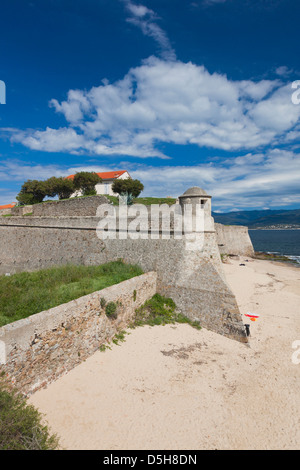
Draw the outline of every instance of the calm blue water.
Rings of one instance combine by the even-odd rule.
[[[296,260],[300,265],[300,230],[249,230],[249,234],[255,251],[260,251],[270,253],[278,254],[287,256],[291,259]]]

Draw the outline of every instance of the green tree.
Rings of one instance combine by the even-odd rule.
[[[65,178],[61,177],[52,177],[45,181],[47,190],[47,196],[52,197],[58,196],[60,200],[61,199],[68,199],[75,192],[74,183],[72,179]]]
[[[112,188],[113,192],[119,194],[125,201],[128,205],[132,203],[133,198],[137,198],[143,190],[144,188],[143,184],[138,180],[136,179],[134,180],[130,178],[126,179],[119,179],[115,180],[112,186]]]
[[[103,181],[102,180],[95,172],[79,172],[75,174],[74,179],[74,186],[75,190],[80,190],[84,196],[88,196],[97,194],[96,193],[95,186]]]
[[[40,203],[44,199],[48,192],[47,187],[44,181],[32,180],[27,180],[22,186],[20,192],[17,197],[18,202],[23,205]]]

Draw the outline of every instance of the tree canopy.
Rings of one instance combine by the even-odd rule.
[[[93,172],[79,172],[75,174],[74,179],[74,188],[77,190],[81,190],[84,196],[93,195],[97,194],[96,193],[95,186],[100,183],[102,182],[102,180],[98,175],[97,173]]]
[[[132,203],[132,199],[138,197],[143,190],[144,188],[143,184],[138,180],[136,179],[134,180],[130,178],[126,179],[119,179],[115,180],[112,186],[112,190],[116,193],[125,198],[127,204],[131,204]]]
[[[57,196],[60,199],[68,199],[76,190],[80,190],[84,196],[95,195],[96,193],[95,186],[103,180],[94,172],[80,172],[75,174],[74,179],[62,177],[56,177],[54,176],[42,181],[38,180],[28,180],[24,182],[17,197],[19,204],[24,205],[30,205],[42,202],[45,197],[53,198]]]

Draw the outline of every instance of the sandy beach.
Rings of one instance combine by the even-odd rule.
[[[245,323],[251,324],[251,335],[249,345],[239,343],[204,329],[199,331],[187,325],[170,325],[158,327],[143,327],[128,331],[125,342],[106,351],[97,353],[47,388],[36,393],[29,399],[44,415],[52,431],[59,434],[63,449],[90,449],[121,450],[146,449],[150,450],[245,449],[300,449],[300,365],[292,357],[300,358],[292,344],[300,338],[300,269],[285,264],[241,258],[228,261],[224,266],[227,280],[237,299]],[[248,312],[260,314],[258,322],[251,322],[243,315]]]

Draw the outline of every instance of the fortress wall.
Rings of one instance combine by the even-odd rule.
[[[221,254],[248,256],[254,256],[254,251],[253,246],[248,232],[248,228],[244,226],[228,226],[216,223],[215,222],[215,227],[218,247]]]
[[[0,212],[0,217],[4,215],[10,215],[12,212],[12,208],[8,208],[4,209],[1,209]]]
[[[6,376],[8,382],[12,383],[25,394],[29,394],[45,386],[79,364],[96,351],[103,344],[112,339],[117,332],[127,327],[134,316],[135,310],[156,293],[156,273],[150,272],[120,283],[62,305],[18,321],[0,328],[0,369]],[[117,319],[111,319],[106,316],[105,309],[100,303],[101,298],[118,303],[118,314]]]
[[[95,216],[98,207],[102,204],[109,204],[108,199],[104,196],[99,195],[97,196],[83,197],[73,198],[65,200],[61,200],[49,201],[39,204],[35,204],[33,207],[33,216],[46,217],[71,216]]]
[[[29,205],[25,206],[16,206],[12,208],[11,212],[12,216],[22,216],[33,212],[33,205]]]
[[[71,264],[96,265],[119,259],[131,264],[138,264],[146,272],[153,271],[157,272],[157,291],[163,295],[173,298],[179,309],[192,320],[199,320],[201,325],[218,333],[247,343],[243,322],[235,298],[226,282],[214,231],[205,233],[201,246],[193,250],[189,250],[190,244],[186,237],[179,239],[152,239],[100,240],[96,235],[95,228],[99,220],[91,218],[64,218],[42,219],[29,217],[19,218],[15,217],[0,224],[0,273],[14,273],[20,271],[30,271],[56,265]]]

